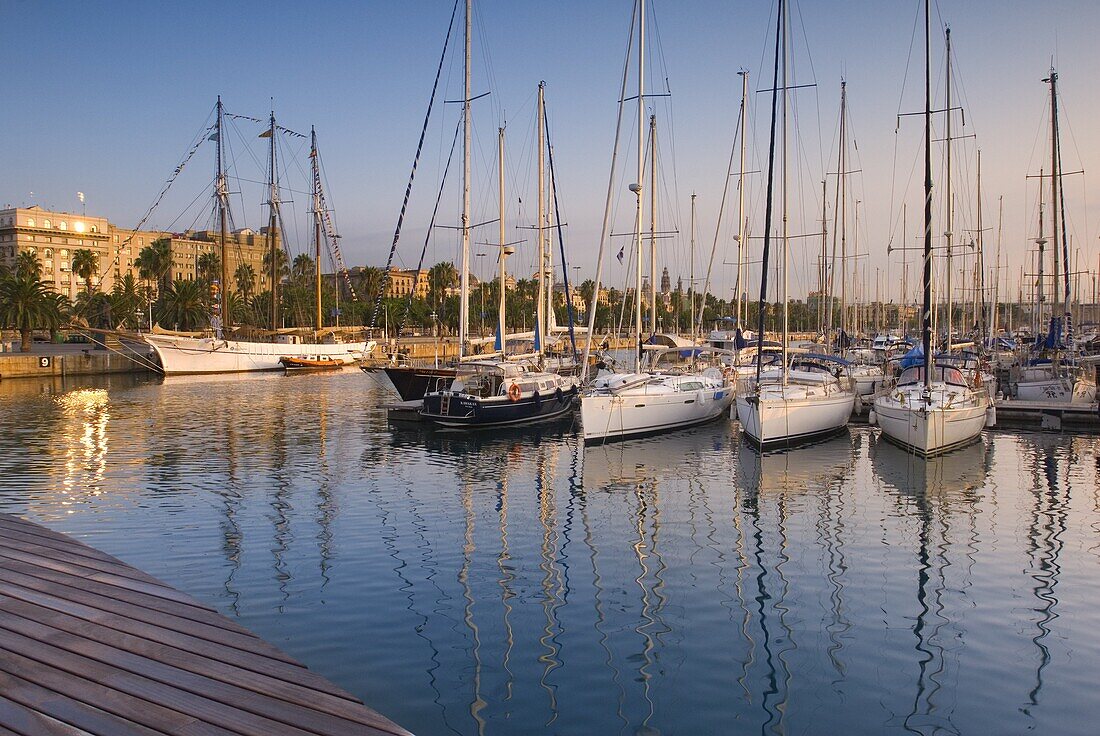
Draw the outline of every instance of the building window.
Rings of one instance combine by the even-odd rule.
[[[60,251],[60,255],[63,256],[63,257],[68,255],[68,250],[66,249],[61,249]]]
[[[43,250],[43,257],[49,259],[47,258],[52,258],[53,252],[52,254],[52,249],[47,248]]]
[[[26,222],[27,226],[30,227],[34,227],[36,226],[36,222],[34,218],[28,218]]]
[[[96,225],[91,225],[90,228],[90,232],[95,233],[99,232],[98,231],[98,226]]]
[[[43,227],[46,228],[50,228],[51,226],[51,221],[47,219],[43,220]]]
[[[43,266],[44,270],[49,271],[53,271],[53,264],[52,260],[47,260],[43,262]]]
[[[120,242],[118,233],[117,235],[116,233],[114,236],[114,243],[118,244]]]
[[[67,223],[64,221],[60,221],[58,227],[59,230],[66,230],[67,228]]]

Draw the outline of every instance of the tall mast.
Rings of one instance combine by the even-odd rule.
[[[922,344],[924,355],[924,384],[926,400],[930,397],[932,368],[934,364],[932,353],[932,178],[931,151],[931,104],[930,17],[929,4],[931,0],[925,0],[925,45],[926,81],[925,138],[925,167],[924,260],[922,283],[923,287]]]
[[[315,295],[316,303],[316,328],[318,332],[323,329],[321,264],[322,260],[322,212],[319,167],[315,128],[311,126],[311,149],[310,156],[314,187],[313,198],[316,291]],[[334,281],[338,287],[338,275],[334,270]]]
[[[689,313],[691,320],[690,326],[692,342],[694,343],[696,335],[696,329],[694,317],[694,311],[695,295],[693,290],[695,267],[695,236],[696,214],[696,195],[693,191],[691,195],[690,246],[689,291],[690,302]]]
[[[976,290],[975,299],[975,317],[978,328],[978,333],[983,339],[984,345],[984,329],[986,324],[985,311],[984,280],[984,248],[981,180],[981,151],[977,150],[977,224],[978,236],[977,241],[978,245],[975,281]]]
[[[907,336],[909,334],[908,299],[908,271],[907,248],[907,203],[903,203],[903,208],[902,251],[903,255],[902,274],[902,303],[904,311],[904,317],[900,319],[902,334]]]
[[[748,71],[738,71],[738,75],[742,77],[742,98],[740,110],[740,163],[738,187],[739,195],[738,244],[737,279],[736,277],[737,291],[735,297],[737,301],[737,324],[740,329],[743,325],[747,305],[742,298],[742,293],[744,289],[742,277],[746,235],[745,228],[746,223],[744,210],[745,206],[746,125],[747,113]]]
[[[657,156],[656,125],[656,115],[650,115],[650,207],[650,251],[649,255],[650,269],[650,320],[649,331],[650,335],[655,335],[657,331],[657,309],[656,296],[657,292],[656,273],[656,198],[657,190],[656,181],[657,169],[656,160]]]
[[[639,35],[637,113],[638,120],[637,163],[635,184],[631,187],[636,196],[635,237],[636,261],[635,306],[636,337],[638,341],[635,353],[635,371],[640,373],[641,367],[642,304],[641,300],[642,264],[642,233],[641,229],[642,207],[641,200],[644,159],[644,138],[642,133],[644,122],[644,62],[645,40],[645,0],[638,0],[639,16]]]
[[[788,93],[788,38],[789,32],[786,5],[781,10],[782,32],[782,158],[783,165],[782,174],[782,290],[781,296],[782,304],[782,384],[787,385],[789,372],[788,357],[789,308],[788,280],[789,252],[788,227]]]
[[[993,290],[991,316],[990,337],[996,336],[998,329],[998,318],[999,302],[1001,295],[1000,288],[1001,248],[1003,224],[1003,196],[1000,196],[999,201],[996,266],[994,271]]]
[[[543,123],[544,113],[544,82],[540,82],[538,89],[536,125],[538,151],[537,155],[538,167],[537,196],[537,237],[538,289],[536,307],[536,338],[537,352],[542,355],[544,338],[548,331],[546,303],[547,293],[546,274],[546,252],[547,248],[545,240],[546,228],[545,161],[545,132]]]
[[[272,295],[270,312],[271,328],[273,332],[278,330],[279,302],[278,266],[277,251],[278,245],[276,235],[278,224],[278,192],[276,176],[275,121],[273,110],[270,115],[270,121],[268,133],[269,141],[270,182],[269,203],[268,245],[270,264],[271,290]]]
[[[817,314],[818,326],[824,338],[827,352],[829,340],[828,335],[828,326],[825,320],[826,311],[825,304],[827,297],[828,255],[827,195],[827,180],[823,178],[822,185],[822,244],[818,271],[819,287],[819,296]]]
[[[950,27],[946,27],[946,34],[946,153],[946,198],[945,202],[947,223],[946,232],[946,299],[947,303],[946,342],[946,349],[949,353],[952,347],[953,307],[952,280],[953,275],[952,260],[953,228],[953,213],[951,164],[952,142],[951,85],[951,34]]]
[[[464,57],[463,139],[463,209],[461,219],[462,243],[461,248],[460,285],[459,342],[458,352],[460,360],[464,356],[468,336],[470,229],[471,130],[471,80],[470,76],[471,58],[471,20],[472,0],[466,0],[465,8]]]
[[[1058,75],[1052,66],[1048,80],[1050,85],[1051,99],[1052,134],[1052,163],[1051,184],[1053,216],[1053,250],[1055,265],[1055,304],[1059,304],[1058,285],[1058,259],[1061,254],[1064,283],[1064,314],[1070,314],[1071,295],[1068,238],[1065,220],[1064,193],[1061,183],[1061,167],[1056,84]],[[1059,254],[1059,223],[1061,227],[1062,248]]]
[[[768,170],[766,184],[764,239],[761,262],[761,281],[758,305],[758,341],[763,341],[765,324],[765,312],[767,301],[767,274],[770,251],[773,208],[773,182],[775,151],[775,131],[778,97],[780,52],[783,23],[784,0],[778,0],[778,9],[775,42],[775,57],[773,69],[772,101],[769,134]],[[758,398],[763,364],[763,351],[758,348],[756,358],[756,366],[755,385]]]
[[[846,201],[847,158],[846,137],[846,81],[841,81],[841,106],[839,167],[838,171],[840,194],[840,217],[839,234],[841,246],[840,268],[841,272],[840,299],[840,327],[843,334],[847,335],[848,330],[847,309],[847,286],[848,278],[847,271],[848,261],[846,243],[846,216],[847,212]]]
[[[1038,237],[1035,241],[1038,247],[1038,278],[1035,291],[1036,307],[1033,311],[1033,332],[1038,335],[1043,323],[1043,306],[1045,302],[1044,285],[1045,275],[1044,271],[1045,263],[1045,246],[1047,241],[1044,235],[1044,210],[1043,189],[1041,183],[1043,172],[1041,168],[1040,172]]]
[[[216,112],[216,193],[219,223],[221,274],[221,287],[219,293],[219,316],[224,328],[228,328],[231,322],[228,304],[229,270],[228,261],[228,208],[229,204],[228,189],[224,168],[223,147],[222,141],[223,135],[223,121],[224,111],[221,99],[219,94],[217,101]]]
[[[506,255],[505,204],[505,174],[504,169],[505,129],[501,126],[498,130],[498,167],[499,215],[499,254],[498,259],[499,263],[498,286],[499,293],[498,318],[497,332],[499,341],[499,347],[502,359],[506,357],[505,321],[506,317],[506,280],[505,259]]]

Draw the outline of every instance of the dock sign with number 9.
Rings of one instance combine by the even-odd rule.
[[[48,356],[43,356],[39,358],[39,367],[44,368],[50,368],[52,364],[52,358]]]

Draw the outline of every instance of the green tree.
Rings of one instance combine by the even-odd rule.
[[[276,279],[279,283],[289,275],[289,269],[287,265],[287,254],[281,249],[275,249],[274,251],[269,250],[264,253],[262,264],[263,263],[264,274],[270,277],[272,260],[272,253],[275,253],[276,275]]]
[[[54,330],[60,327],[66,316],[67,301],[63,296],[52,291],[37,273],[29,271],[26,264],[20,264],[25,267],[18,273],[0,279],[0,325],[20,331],[21,352],[30,352],[32,340],[32,334],[35,329],[47,329]]]
[[[21,251],[16,258],[15,275],[40,277],[42,272],[42,266],[35,252],[29,251]]]
[[[209,306],[207,302],[208,289],[196,280],[182,279],[174,281],[162,295],[158,312],[158,320],[161,325],[169,329],[195,330],[203,326],[207,321],[209,314]]]
[[[442,262],[430,267],[428,275],[429,299],[437,312],[441,309],[447,290],[455,288],[458,284],[459,277],[457,269],[452,262]]]
[[[112,313],[116,327],[122,327],[127,326],[135,329],[139,326],[145,300],[141,287],[137,280],[132,273],[128,273],[115,282],[110,296],[111,300]]]
[[[201,254],[196,261],[196,275],[198,280],[208,285],[215,281],[219,281],[221,277],[221,259],[218,251],[208,251]]]
[[[138,268],[140,278],[157,284],[158,295],[162,295],[168,290],[172,263],[170,245],[170,239],[162,238],[154,241],[140,251],[134,263]]]
[[[92,282],[92,277],[98,275],[99,261],[99,254],[88,249],[78,249],[73,252],[71,260],[71,271],[84,281],[86,290],[90,294],[93,290],[94,286]]]
[[[245,302],[249,302],[253,296],[255,289],[256,275],[252,266],[246,263],[242,263],[237,266],[234,276],[238,291]]]
[[[296,281],[304,282],[315,277],[314,261],[308,254],[302,253],[294,258],[291,269],[291,277]]]

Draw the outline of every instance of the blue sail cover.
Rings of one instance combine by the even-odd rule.
[[[841,330],[838,335],[837,340],[837,347],[842,350],[846,350],[852,345],[853,341],[851,337],[843,330]]]
[[[1037,338],[1032,350],[1047,350],[1064,349],[1064,345],[1062,342],[1062,318],[1058,317],[1051,317],[1047,335]]]
[[[504,326],[498,314],[498,322],[494,345],[494,350],[498,352],[502,352],[504,348]]]
[[[901,367],[904,369],[916,366],[920,366],[924,364],[924,355],[923,346],[918,344],[908,351],[900,360]]]
[[[744,349],[748,344],[744,337],[743,333],[740,327],[737,327],[735,333],[735,341],[734,339],[735,348],[738,350]]]
[[[536,313],[534,329],[534,348],[535,352],[541,351],[542,347],[541,330],[541,326],[538,319],[538,315]]]

